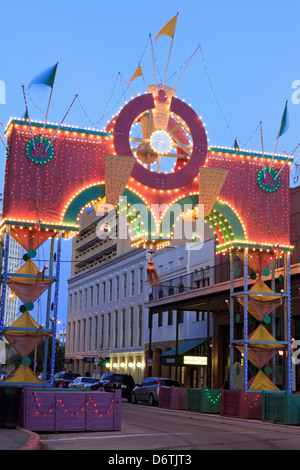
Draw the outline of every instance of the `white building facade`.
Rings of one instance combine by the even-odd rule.
[[[149,345],[149,320],[148,309],[143,306],[154,292],[147,278],[147,270],[149,255],[147,251],[141,248],[132,248],[98,265],[73,276],[68,280],[68,302],[66,352],[66,368],[82,375],[88,373],[98,378],[107,371],[131,374],[137,384],[147,375],[147,352]],[[189,283],[193,281],[195,288],[208,285],[214,263],[214,236],[209,232],[203,245],[185,245],[165,248],[157,251],[153,259],[161,281],[161,286],[154,289],[167,289],[190,288]],[[175,346],[176,330],[175,312],[165,312],[161,315],[154,316],[152,328],[152,347],[155,354],[162,354]],[[178,340],[183,341],[193,339],[207,339],[207,318],[203,312],[183,312],[179,323]],[[174,375],[170,369],[163,368],[158,371]]]
[[[143,308],[146,277],[146,260],[145,251],[140,249],[132,249],[98,266],[69,279],[66,353],[67,368],[83,375],[87,373],[96,377],[109,370],[132,374],[136,382],[143,378],[144,362],[144,353]]]

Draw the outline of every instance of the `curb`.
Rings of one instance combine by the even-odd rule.
[[[25,432],[29,435],[29,438],[27,444],[18,450],[37,450],[39,449],[40,437],[39,435],[31,431],[24,429],[21,430]]]

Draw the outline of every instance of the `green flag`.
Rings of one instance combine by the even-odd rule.
[[[48,69],[41,73],[33,79],[30,83],[28,87],[30,89],[31,85],[38,84],[49,86],[51,88],[53,88],[54,83],[58,64],[57,62],[54,66]]]
[[[279,137],[285,133],[288,129],[289,125],[288,121],[287,104],[288,101],[286,101],[284,110],[280,127],[279,131],[278,136]]]
[[[240,148],[240,146],[238,142],[237,137],[234,142],[234,149],[239,150]]]

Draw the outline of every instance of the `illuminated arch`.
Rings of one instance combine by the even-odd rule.
[[[126,214],[124,214],[125,205],[121,207],[117,206],[116,210],[126,217],[131,230],[131,237],[134,241],[138,240],[142,237],[151,238],[151,228],[156,227],[154,219],[147,205],[143,199],[128,188],[126,188],[123,193],[122,198],[126,203]],[[69,225],[76,226],[78,217],[82,209],[93,201],[98,201],[105,197],[105,183],[98,183],[82,189],[82,191],[78,191],[71,200],[63,213],[61,223]]]
[[[233,241],[246,241],[247,237],[244,226],[237,212],[225,201],[217,199],[214,205],[212,212],[204,218],[214,230],[217,236],[220,245]],[[161,223],[160,230],[162,238],[171,237],[172,232],[175,222],[177,212],[184,212],[188,206],[194,208],[198,203],[198,194],[194,194],[185,197],[174,202],[165,213]],[[168,227],[168,232],[162,232],[163,223],[164,225],[164,231],[167,225]],[[164,223],[168,219],[168,224]]]

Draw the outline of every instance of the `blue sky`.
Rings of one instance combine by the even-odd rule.
[[[286,100],[288,100],[289,130],[279,140],[277,151],[291,153],[300,141],[300,106],[295,98],[300,78],[299,19],[300,5],[297,0],[238,1],[234,0],[208,2],[190,0],[182,1],[173,0],[144,2],[139,0],[89,1],[68,0],[47,2],[14,0],[1,6],[1,41],[0,80],[5,83],[6,93],[5,104],[0,104],[0,122],[6,125],[10,117],[22,117],[25,111],[22,90],[22,83],[26,88],[33,77],[57,62],[59,63],[49,114],[49,121],[60,122],[76,93],[78,97],[66,120],[66,124],[102,128],[112,116],[132,95],[130,90],[124,94],[125,84],[118,76],[119,71],[126,80],[135,70],[140,60],[147,85],[154,82],[149,33],[153,38],[155,55],[160,73],[164,76],[171,39],[165,35],[154,41],[156,34],[179,11],[166,85],[174,85],[186,62],[200,42],[203,55],[199,49],[176,86],[176,95],[181,99],[185,99],[202,118],[205,123],[211,145],[232,147],[235,136],[245,149],[261,151],[259,121],[263,123],[264,151],[272,153]],[[42,86],[29,89],[29,111],[32,119],[43,120],[50,90]],[[66,280],[70,271],[70,247],[64,244],[59,317],[66,320]],[[5,150],[0,141],[0,188],[3,189],[5,162]],[[144,81],[138,77],[131,86],[135,93],[144,93]]]

